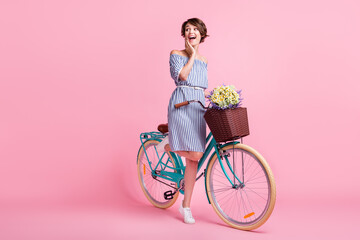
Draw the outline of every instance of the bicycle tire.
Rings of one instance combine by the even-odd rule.
[[[209,200],[218,216],[227,224],[234,228],[242,230],[252,230],[257,228],[264,224],[270,216],[274,208],[276,199],[276,190],[275,181],[271,169],[265,160],[255,149],[243,144],[233,144],[222,147],[221,150],[228,154],[230,153],[229,161],[232,168],[240,180],[244,182],[245,186],[243,187],[234,188],[227,179],[220,165],[217,155],[215,154],[210,161],[206,170],[206,187]],[[232,173],[229,167],[224,168],[230,178],[236,182],[240,183]],[[224,166],[227,166],[226,162],[222,159]],[[241,167],[238,167],[241,161]]]
[[[137,160],[137,166],[138,178],[142,189],[146,197],[152,205],[156,207],[165,209],[171,207],[176,201],[180,192],[178,191],[174,194],[172,199],[168,200],[164,199],[164,192],[171,190],[175,190],[169,186],[168,186],[163,183],[156,180],[151,174],[151,170],[144,151],[144,148],[141,146],[138,153]],[[158,159],[155,148],[160,141],[154,140],[149,140],[144,143],[145,149],[150,161],[155,167],[158,162]],[[160,178],[158,179],[170,185],[172,184],[177,188],[177,184],[168,180]],[[168,154],[170,161],[172,165],[171,167],[175,167],[175,163],[172,157]],[[177,170],[171,170],[175,172]]]

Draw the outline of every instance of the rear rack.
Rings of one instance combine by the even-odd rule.
[[[165,133],[167,134],[162,134],[162,133],[157,131],[153,131],[151,132],[145,132],[140,134],[140,139],[143,144],[145,142],[143,141],[152,140],[159,139],[161,140],[167,136],[169,134]]]

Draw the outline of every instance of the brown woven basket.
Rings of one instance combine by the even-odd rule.
[[[222,110],[212,109],[212,108],[207,110],[204,116],[205,119],[217,143],[218,142],[222,142],[234,140],[249,135],[249,129],[247,113],[247,108],[238,107],[240,108]]]

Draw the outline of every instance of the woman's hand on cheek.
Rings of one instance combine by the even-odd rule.
[[[185,39],[185,49],[188,54],[190,57],[196,54],[195,49],[190,45],[192,44],[190,44],[188,39]]]

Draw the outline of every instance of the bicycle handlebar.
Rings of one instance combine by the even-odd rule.
[[[184,101],[186,102],[180,102],[182,103],[175,104],[175,108],[179,108],[183,106],[187,105],[191,102],[188,101]]]
[[[202,103],[201,101],[197,100],[189,100],[191,101],[180,102],[182,103],[175,104],[175,108],[179,108],[187,105],[191,103],[192,102],[196,102],[200,104],[204,109],[208,109],[208,107],[205,107]]]

